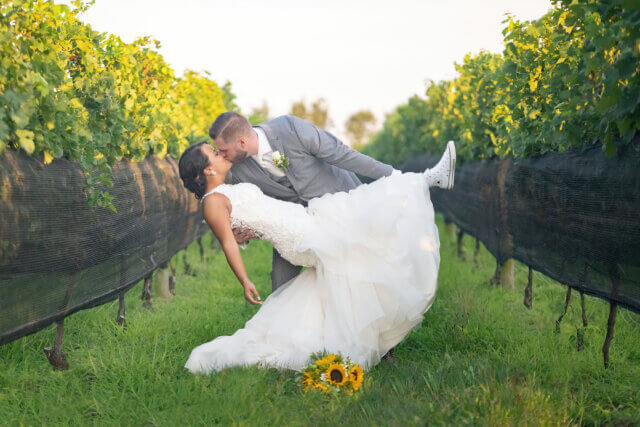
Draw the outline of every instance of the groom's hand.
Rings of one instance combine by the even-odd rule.
[[[248,281],[243,285],[244,289],[244,294],[245,298],[250,304],[255,305],[261,305],[263,302],[259,300],[261,299],[255,286],[252,282]]]
[[[236,242],[240,244],[248,242],[250,240],[255,239],[255,235],[251,230],[242,228],[233,228],[233,233],[234,237],[236,240]]]

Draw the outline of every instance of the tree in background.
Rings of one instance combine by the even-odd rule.
[[[290,114],[294,115],[301,118],[307,118],[307,109],[305,104],[303,100],[301,100],[293,103],[290,110]]]
[[[239,108],[235,101],[236,95],[232,91],[232,84],[228,79],[222,87],[223,95],[223,100],[226,111],[230,111],[239,112]]]
[[[319,98],[312,103],[310,107],[307,107],[304,100],[301,100],[293,103],[291,107],[290,114],[291,114],[304,119],[312,123],[321,128],[326,128],[333,124],[328,115],[328,108],[324,99],[325,98]]]
[[[352,147],[359,150],[375,131],[374,127],[376,123],[376,119],[373,113],[368,110],[360,110],[349,116],[345,123],[345,129],[346,133],[351,139]]]
[[[269,120],[270,118],[269,112],[270,110],[266,100],[263,100],[261,107],[254,107],[251,112],[248,118],[249,122],[253,125],[264,122]]]

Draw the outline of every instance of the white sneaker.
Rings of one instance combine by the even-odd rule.
[[[442,157],[434,167],[426,170],[423,174],[429,187],[439,187],[445,189],[452,189],[454,185],[454,180],[456,157],[455,145],[453,141],[449,141]]]

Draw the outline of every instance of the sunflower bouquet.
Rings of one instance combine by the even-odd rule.
[[[349,359],[335,354],[315,353],[311,355],[311,363],[306,366],[303,371],[301,380],[304,391],[319,390],[327,394],[332,393],[343,393],[350,394],[359,390],[362,384],[364,371],[360,366]]]

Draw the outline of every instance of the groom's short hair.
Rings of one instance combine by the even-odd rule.
[[[235,112],[226,112],[219,115],[209,129],[209,135],[214,141],[220,136],[225,143],[231,143],[235,141],[235,139],[244,134],[248,134],[251,129],[251,125],[245,117]]]

